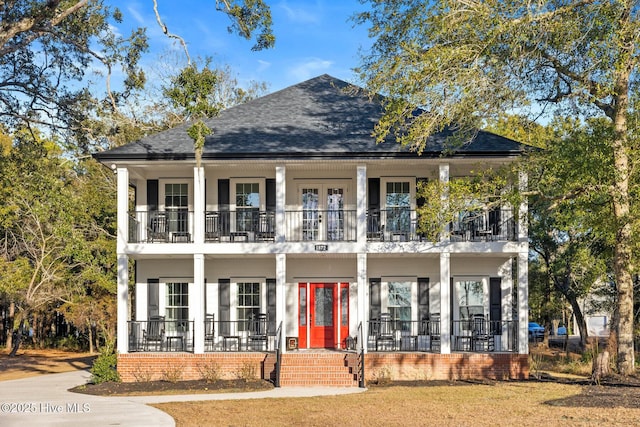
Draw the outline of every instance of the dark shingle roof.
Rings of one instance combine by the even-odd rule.
[[[343,91],[350,84],[325,74],[221,112],[219,116],[204,121],[214,133],[206,138],[203,159],[230,159],[249,158],[256,159],[299,158],[303,159],[324,158],[371,158],[414,157],[418,156],[390,139],[380,144],[375,143],[372,132],[383,112],[380,102],[371,99],[362,92]],[[96,155],[99,160],[168,159],[194,159],[193,142],[186,131],[190,125],[186,124],[146,137],[140,140]],[[514,155],[523,151],[523,146],[515,141],[487,132],[479,131],[471,142],[457,150],[459,154],[491,156]],[[444,140],[451,133],[442,133],[433,136],[428,147],[421,156],[441,156]]]

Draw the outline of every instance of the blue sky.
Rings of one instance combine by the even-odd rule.
[[[273,49],[256,52],[251,51],[252,43],[228,32],[229,19],[224,14],[215,11],[215,0],[158,0],[158,6],[163,20],[171,33],[178,34],[186,40],[192,57],[212,57],[215,64],[228,64],[236,74],[241,86],[252,80],[266,82],[272,92],[325,73],[355,83],[356,76],[351,69],[359,65],[359,51],[371,44],[364,26],[355,26],[349,19],[353,14],[365,8],[356,0],[333,0],[267,1],[271,8],[276,45]],[[146,27],[150,40],[151,51],[144,57],[144,64],[150,64],[158,60],[159,55],[170,50],[182,51],[180,45],[163,34],[156,21],[152,0],[111,0],[108,4],[120,8],[124,16],[123,26],[119,26],[120,33],[127,34],[132,27]]]

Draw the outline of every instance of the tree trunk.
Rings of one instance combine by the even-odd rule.
[[[15,357],[21,343],[23,326],[24,326],[24,317],[22,317],[17,328],[14,327],[12,333],[12,346],[11,351],[8,356],[11,357]]]
[[[629,179],[630,164],[627,133],[628,129],[627,122],[629,79],[628,73],[622,71],[616,80],[616,91],[615,108],[613,112],[614,132],[615,136],[612,146],[614,166],[617,173],[614,185],[612,201],[614,216],[618,225],[614,253],[613,265],[618,295],[617,307],[618,311],[616,326],[618,348],[617,353],[617,364],[618,372],[623,375],[628,375],[635,372],[635,366],[633,342],[633,321],[634,317],[633,304],[633,280],[631,272],[631,237]]]
[[[13,338],[14,324],[15,308],[15,303],[12,301],[9,306],[8,321],[7,323],[10,327],[7,333],[6,349],[9,350],[13,349],[12,348]]]
[[[581,349],[587,348],[586,347],[588,336],[588,331],[585,318],[580,306],[576,298],[574,297],[571,298],[567,297],[572,308],[573,314],[574,319],[577,324],[579,332],[580,338],[580,345]],[[567,337],[568,335],[568,328],[567,330]]]

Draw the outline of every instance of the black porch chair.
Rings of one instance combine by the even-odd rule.
[[[439,351],[441,346],[441,337],[440,326],[441,322],[439,314],[432,314],[430,317],[426,319],[426,333],[429,337],[429,349],[433,351]]]
[[[156,351],[160,350],[161,352],[165,334],[164,323],[165,319],[164,316],[151,316],[147,323],[146,329],[143,329],[143,347],[144,351],[149,351],[150,346],[153,346]]]
[[[215,318],[214,314],[207,314],[205,317],[205,349],[208,349],[209,351],[213,350],[215,335]]]
[[[381,313],[379,322],[375,338],[376,351],[379,351],[380,343],[385,343],[383,342],[391,343],[391,350],[394,346],[394,335],[392,325],[392,319],[390,313]]]
[[[493,333],[489,329],[486,321],[484,315],[474,315],[472,319],[472,347],[473,351],[486,351],[491,352],[495,350],[495,339]]]
[[[165,242],[168,240],[169,234],[166,214],[162,212],[157,212],[152,215],[149,222],[148,233],[148,239],[150,242],[159,241]]]
[[[258,345],[260,350],[267,351],[268,333],[267,335],[268,315],[264,313],[260,313],[256,315],[252,313],[249,317],[249,331],[247,346],[249,350],[255,349],[256,345]]]

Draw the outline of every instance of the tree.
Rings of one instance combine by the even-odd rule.
[[[499,0],[477,1],[445,0],[429,2],[414,0],[371,0],[371,10],[358,15],[357,22],[370,24],[370,34],[375,40],[370,52],[366,53],[360,73],[370,90],[391,95],[385,114],[376,129],[380,139],[391,132],[397,133],[400,141],[420,151],[427,142],[428,136],[446,126],[455,125],[462,133],[481,126],[502,112],[516,110],[539,116],[565,115],[603,118],[608,130],[605,142],[610,149],[609,158],[615,172],[609,183],[608,192],[612,215],[608,222],[615,237],[613,248],[613,270],[618,293],[617,303],[618,369],[621,374],[634,373],[633,326],[633,306],[632,213],[633,191],[631,185],[637,148],[636,123],[629,120],[638,88],[640,5],[637,0],[588,0],[513,2]],[[414,115],[415,107],[422,107],[424,114]]]
[[[109,92],[110,102],[115,105],[120,97],[144,84],[144,74],[138,67],[139,56],[147,47],[145,32],[140,29],[133,31],[128,38],[117,35],[110,24],[121,22],[121,12],[105,6],[101,0],[78,0],[72,1],[50,0],[17,0],[8,2],[0,2],[0,114],[0,121],[14,129],[20,126],[48,127],[54,132],[67,132],[80,131],[78,125],[87,111],[86,107],[90,98],[88,87],[90,83],[87,73],[96,60],[108,70],[105,92]],[[125,77],[122,90],[119,94],[110,91],[110,75],[118,63],[122,66]]]

